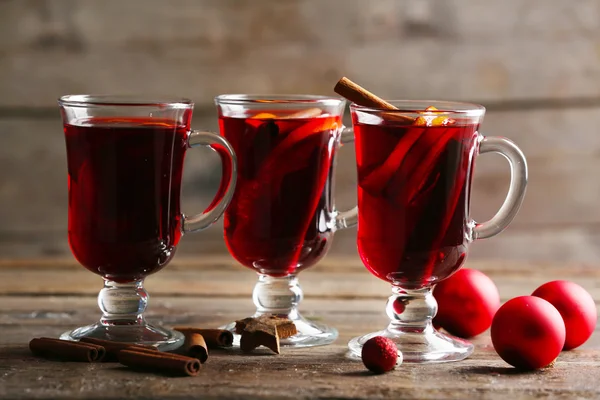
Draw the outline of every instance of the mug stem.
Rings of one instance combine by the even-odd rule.
[[[102,312],[102,316],[99,322],[63,333],[60,338],[64,340],[72,340],[77,341],[84,337],[113,341],[156,346],[160,350],[166,351],[175,349],[183,344],[184,336],[179,332],[148,324],[143,316],[148,300],[148,294],[143,286],[143,280],[126,283],[122,283],[106,280],[103,288],[100,292],[98,298],[98,304]]]
[[[462,360],[470,355],[474,348],[472,344],[465,340],[447,335],[437,331],[433,328],[432,320],[437,311],[437,303],[432,293],[432,287],[428,287],[416,290],[407,290],[395,285],[392,290],[393,294],[388,299],[386,311],[391,321],[387,328],[383,330],[352,339],[348,345],[350,351],[349,357],[353,359],[360,359],[363,345],[370,339],[377,336],[389,338],[396,344],[399,352],[399,360],[410,363],[446,362]]]
[[[407,331],[413,332],[420,331],[425,332],[432,327],[432,321],[437,311],[437,303],[433,295],[430,287],[414,290],[405,290],[398,286],[393,286],[392,289],[393,294],[387,299],[386,312],[391,321],[387,329],[392,332],[401,333]]]
[[[104,326],[119,325],[140,325],[144,323],[143,313],[147,306],[148,298],[148,294],[143,286],[143,280],[140,280],[128,283],[118,283],[110,280],[106,280],[103,288],[100,292],[98,298],[98,304],[103,314],[99,322]]]
[[[253,301],[257,308],[253,318],[268,315],[286,318],[293,322],[298,334],[280,341],[280,345],[284,347],[310,347],[330,344],[337,339],[338,333],[336,329],[306,319],[300,314],[298,307],[303,298],[303,293],[298,282],[296,275],[289,275],[282,277],[274,277],[264,274],[259,274],[258,280],[253,292]],[[235,332],[235,323],[231,323],[223,328]],[[234,345],[239,345],[240,335],[235,334],[234,339]]]
[[[288,318],[292,320],[298,317],[298,304],[303,300],[303,293],[296,276],[292,274],[284,277],[273,277],[263,274],[259,274],[258,280],[253,292],[253,301],[257,308],[256,315],[262,315],[267,314],[276,315]]]

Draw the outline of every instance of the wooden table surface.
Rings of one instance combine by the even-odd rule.
[[[65,330],[95,321],[99,316],[96,297],[101,285],[101,279],[68,259],[0,260],[0,399],[27,398],[51,399],[134,398],[372,398],[473,399],[477,398],[510,400],[536,398],[567,399],[600,399],[600,335],[598,328],[590,340],[579,349],[561,354],[554,368],[520,374],[500,359],[493,350],[487,333],[475,338],[476,350],[466,361],[444,364],[414,365],[404,364],[386,375],[371,375],[361,364],[345,358],[346,343],[354,336],[382,328],[388,323],[383,308],[390,292],[387,284],[370,275],[356,259],[329,258],[299,276],[305,295],[301,308],[306,316],[338,327],[341,336],[333,345],[308,349],[284,349],[281,355],[224,353],[213,352],[198,377],[176,378],[132,371],[114,364],[87,364],[52,362],[32,357],[27,348],[28,341],[33,337],[58,335]],[[151,296],[147,314],[148,320],[168,325],[185,324],[214,327],[254,312],[250,296],[256,275],[226,257],[205,257],[201,259],[176,259],[166,269],[147,279],[146,286]],[[553,279],[567,279],[577,282],[591,292],[596,301],[600,300],[600,267],[587,265],[557,265],[472,261],[466,266],[484,271],[497,283],[503,301],[518,295],[530,294],[540,284]]]

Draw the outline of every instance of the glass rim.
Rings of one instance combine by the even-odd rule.
[[[298,105],[318,104],[324,106],[338,106],[346,101],[344,98],[331,96],[319,95],[295,94],[223,94],[215,97],[214,100],[217,105],[243,105],[254,104],[265,105],[270,104],[277,105],[281,105],[300,104]]]
[[[398,110],[390,110],[381,108],[367,107],[352,103],[349,108],[353,111],[364,111],[372,113],[379,113],[383,112],[388,113],[398,114],[416,117],[422,115],[426,108],[430,106],[436,107],[439,110],[429,111],[433,114],[437,114],[449,116],[455,115],[465,117],[482,117],[485,113],[486,109],[483,105],[472,103],[456,101],[428,100],[386,100],[391,104],[398,107]]]
[[[58,100],[59,106],[80,107],[101,107],[105,106],[110,107],[158,107],[181,108],[193,108],[194,102],[187,98],[164,96],[154,98],[149,96],[135,95],[102,95],[76,94],[74,95],[67,95],[61,96]]]

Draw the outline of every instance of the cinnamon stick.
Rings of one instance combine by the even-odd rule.
[[[119,342],[106,340],[94,338],[89,338],[85,337],[80,339],[80,342],[93,344],[103,346],[106,351],[104,362],[111,361],[117,361],[119,351],[127,349],[128,350],[138,350],[159,351],[156,347],[147,345],[133,344],[135,343]]]
[[[206,362],[208,358],[208,352],[207,345],[204,338],[201,334],[197,333],[189,333],[185,335],[185,340],[183,345],[180,351],[187,356],[199,359],[202,364]]]
[[[201,364],[198,359],[170,353],[165,353],[146,349],[144,350],[121,350],[118,354],[118,359],[120,363],[134,369],[151,371],[175,375],[190,376],[196,376],[200,370]]]
[[[230,331],[221,329],[205,329],[190,327],[186,327],[183,326],[179,327],[175,327],[174,329],[182,333],[187,337],[187,335],[196,333],[202,335],[206,344],[208,348],[229,347],[233,346],[233,335]]]
[[[36,355],[41,356],[46,358],[57,359],[64,361],[85,362],[100,362],[105,356],[105,348],[99,345],[88,343],[83,343],[43,337],[41,338],[35,338],[30,341],[29,346],[30,350]]]
[[[373,108],[378,108],[390,110],[397,110],[396,107],[360,86],[346,77],[342,77],[337,83],[334,88],[334,91],[357,105]]]
[[[334,91],[343,97],[358,105],[371,108],[377,108],[387,110],[398,110],[398,108],[357,84],[346,77],[342,77],[337,83],[334,88]],[[380,114],[388,119],[412,123],[415,120],[411,117],[396,113],[388,112]]]

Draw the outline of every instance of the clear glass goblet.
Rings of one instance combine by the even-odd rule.
[[[437,102],[391,101],[398,111],[384,110],[351,105],[351,110],[356,141],[356,158],[358,174],[358,249],[362,262],[372,274],[390,283],[393,289],[385,310],[391,321],[386,329],[352,339],[349,344],[351,358],[360,358],[363,344],[376,335],[392,339],[402,353],[405,362],[444,362],[465,359],[473,350],[473,345],[467,341],[437,331],[431,323],[438,306],[432,294],[432,287],[459,269],[466,260],[469,245],[475,240],[493,236],[501,232],[514,218],[524,198],[527,180],[527,164],[524,156],[517,146],[506,138],[482,136],[477,130],[486,110],[480,105],[451,102]],[[499,152],[509,161],[512,177],[507,197],[497,214],[487,222],[477,223],[470,218],[471,182],[477,154]],[[438,109],[424,110],[432,106]]]
[[[254,288],[253,299],[257,308],[255,317],[265,314],[288,318],[295,323],[298,334],[281,341],[282,346],[304,347],[328,344],[337,339],[337,331],[333,328],[303,318],[297,309],[303,297],[297,278],[298,273],[315,264],[328,252],[335,230],[356,225],[356,208],[346,212],[337,212],[333,201],[334,173],[337,151],[341,143],[354,140],[350,129],[345,131],[341,121],[345,103],[343,99],[320,96],[275,96],[223,95],[216,98],[221,133],[231,144],[237,155],[240,169],[235,193],[224,217],[225,240],[231,255],[240,263],[258,273],[258,282]],[[226,327],[234,331],[234,323]]]
[[[86,337],[125,342],[154,345],[163,350],[174,349],[183,343],[181,333],[146,323],[144,315],[149,296],[142,285],[145,277],[165,267],[174,256],[178,242],[184,233],[201,230],[213,224],[222,214],[232,198],[237,177],[237,165],[233,150],[225,139],[213,133],[190,130],[193,102],[185,99],[148,99],[126,96],[71,95],[62,97],[59,102],[63,119],[67,151],[69,203],[68,210],[68,236],[72,253],[85,268],[101,276],[105,282],[98,298],[102,316],[99,322],[64,333],[61,339],[76,340]],[[180,196],[184,156],[189,147],[206,146],[218,152],[223,162],[224,177],[217,195],[209,208],[200,214],[188,217],[180,212]]]

